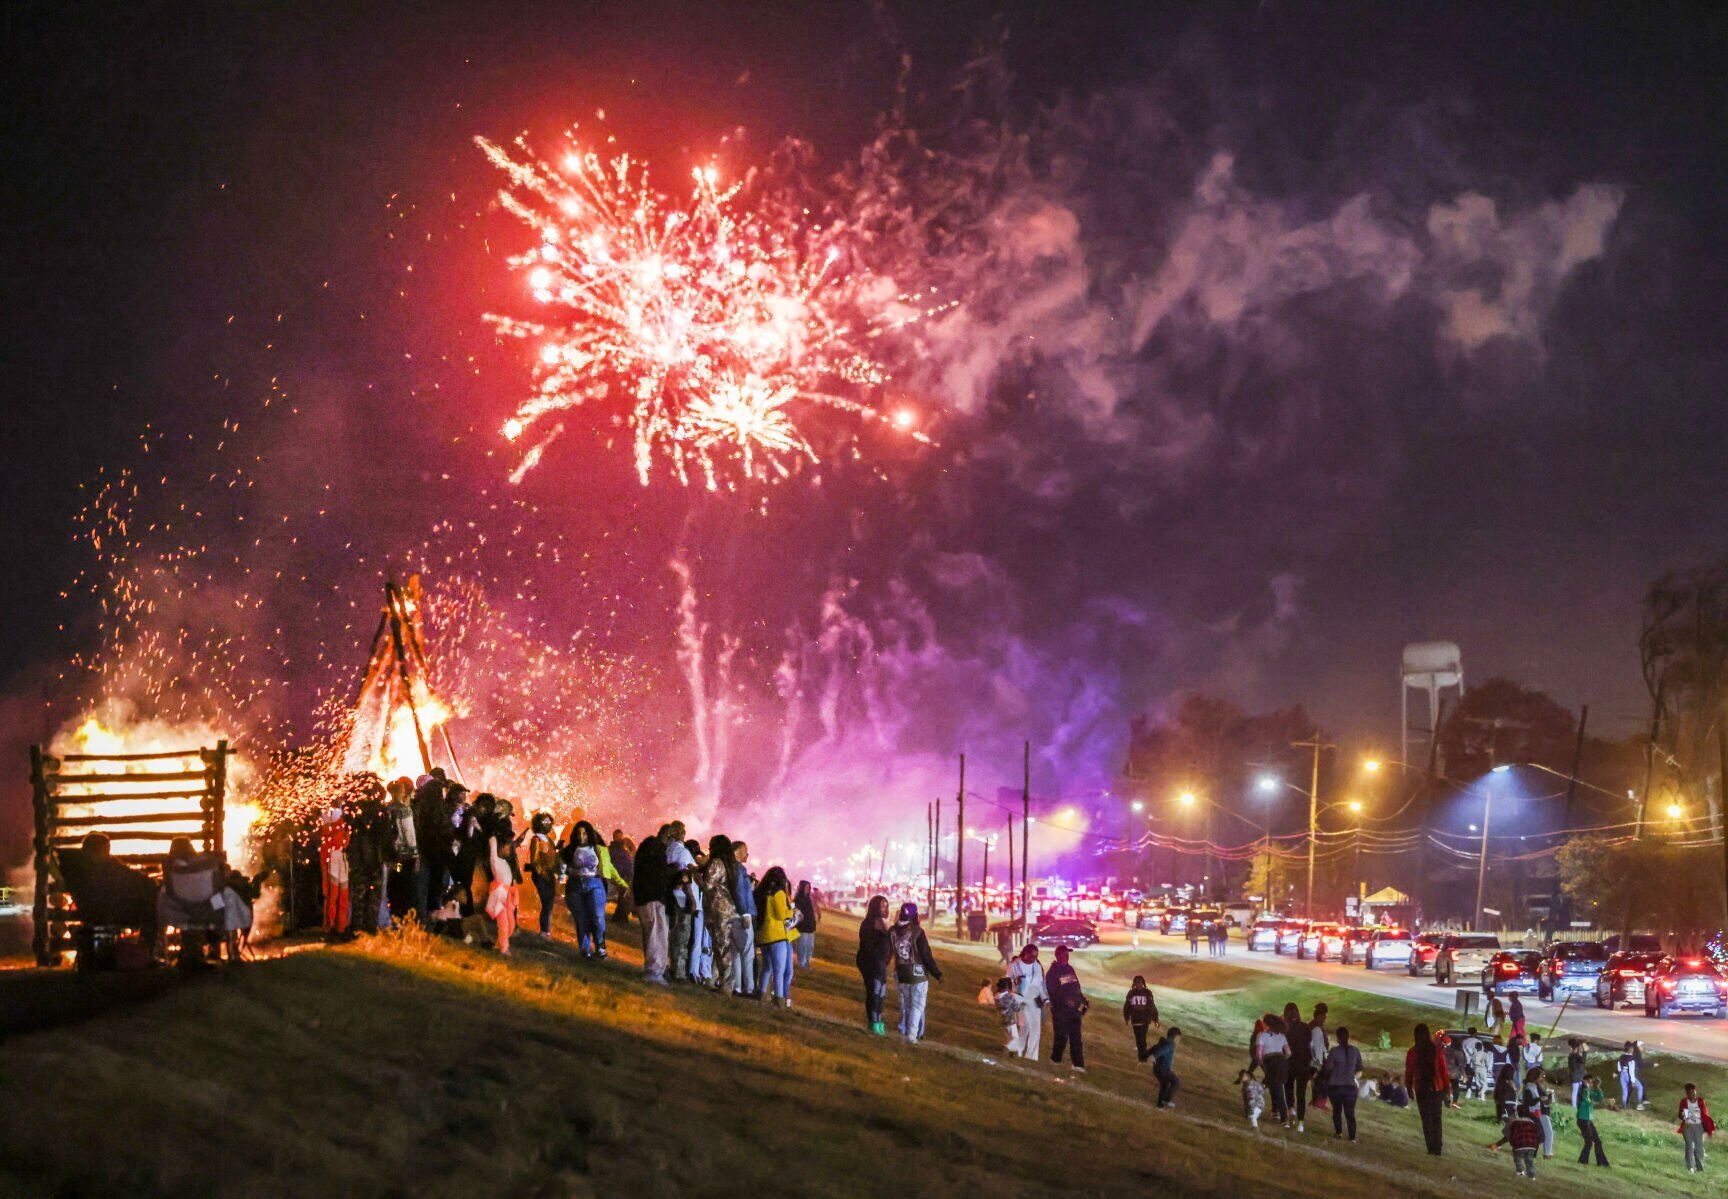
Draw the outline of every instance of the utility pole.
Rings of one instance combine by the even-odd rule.
[[[927,801],[927,849],[926,862],[929,879],[929,885],[927,893],[927,908],[933,912],[934,902],[934,811],[933,804]]]
[[[1494,770],[1492,766],[1484,780],[1485,794],[1485,802],[1481,832],[1478,879],[1473,927],[1474,931],[1481,931],[1483,913],[1485,878],[1491,810],[1493,795],[1493,782]]]
[[[939,795],[935,801],[931,888],[930,913],[931,928],[935,928],[937,909],[937,902],[940,891],[939,877],[940,863],[940,844],[942,817],[941,812],[942,800]]]
[[[1717,728],[1718,764],[1719,769],[1718,786],[1718,822],[1723,844],[1724,864],[1725,901],[1728,901],[1728,705],[1718,716]]]
[[[1426,772],[1420,785],[1419,796],[1417,859],[1417,871],[1412,894],[1419,917],[1425,915],[1429,872],[1429,815],[1433,786],[1438,770],[1440,737],[1439,731],[1443,724],[1446,700],[1442,699],[1434,715],[1434,728],[1431,740]]]
[[[1007,839],[1008,863],[1007,884],[1008,882],[1007,905],[1009,921],[1011,925],[1014,917],[1014,892],[1015,868],[1014,830],[1011,810],[1005,817]]]
[[[1030,789],[1029,740],[1023,743],[1023,774],[1021,830],[1020,881],[1020,917],[1026,932],[1030,934],[1029,905],[1029,831]]]
[[[966,837],[966,829],[964,813],[965,789],[965,753],[960,753],[959,758],[959,779],[957,797],[958,814],[957,821],[956,880],[956,912],[957,934],[965,937],[965,889],[964,848]]]
[[[1315,870],[1315,848],[1317,832],[1319,772],[1321,750],[1337,748],[1321,740],[1317,731],[1311,740],[1292,743],[1292,748],[1308,748],[1313,750],[1308,829],[1306,893],[1304,915],[1311,921],[1314,917],[1313,894]]]

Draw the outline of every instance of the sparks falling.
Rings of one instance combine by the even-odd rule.
[[[625,154],[609,159],[575,148],[555,163],[538,158],[520,138],[511,150],[480,137],[475,141],[510,181],[499,193],[503,207],[535,231],[539,245],[510,260],[544,314],[534,321],[492,314],[497,329],[536,344],[536,391],[502,427],[507,439],[527,446],[511,479],[518,482],[563,430],[559,415],[587,408],[594,423],[616,418],[631,430],[636,470],[645,486],[661,463],[684,486],[696,481],[712,491],[746,480],[779,481],[819,459],[804,423],[821,409],[876,422],[922,437],[873,406],[888,373],[864,347],[883,324],[905,322],[904,300],[875,322],[860,311],[861,284],[839,270],[842,253],[796,205],[744,207],[739,184],[723,185],[714,166],[695,169],[689,196],[676,202],[650,189],[646,167]]]

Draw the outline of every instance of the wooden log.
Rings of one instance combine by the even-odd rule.
[[[148,753],[102,754],[65,754],[56,756],[56,760],[63,763],[102,762],[117,761],[152,761],[196,758],[206,752],[201,748],[184,751],[171,751]]]
[[[46,801],[50,807],[80,806],[136,800],[170,800],[201,801],[209,793],[202,789],[191,791],[167,791],[114,793],[100,792],[87,795],[49,795]]]
[[[51,787],[70,785],[94,785],[98,784],[164,782],[206,780],[208,773],[205,769],[185,771],[90,774],[74,774],[56,773],[45,776],[46,783]]]
[[[164,831],[144,829],[135,829],[115,834],[115,839],[126,840],[169,841],[180,838],[191,839],[197,835],[197,831]],[[56,847],[76,847],[81,844],[83,836],[51,837],[51,844]]]
[[[188,822],[207,823],[207,814],[200,809],[187,812],[164,812],[106,816],[100,815],[55,818],[52,823],[55,831],[68,828],[80,828],[99,829],[111,826],[122,826],[171,822]]]
[[[43,754],[40,746],[32,745],[30,751],[32,771],[34,832],[33,840],[35,880],[33,914],[32,949],[38,965],[45,967],[53,964],[48,932],[47,894],[51,876],[48,859],[51,849],[49,841],[49,810],[43,770]]]

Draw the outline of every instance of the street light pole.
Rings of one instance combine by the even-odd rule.
[[[1292,743],[1294,748],[1310,748],[1313,752],[1309,810],[1306,882],[1305,916],[1310,919],[1314,917],[1313,897],[1315,866],[1315,848],[1317,832],[1319,771],[1321,750],[1336,747],[1323,743],[1317,734],[1312,740]]]
[[[1492,778],[1497,769],[1491,769],[1484,783],[1485,789],[1485,800],[1480,843],[1478,881],[1473,929],[1481,931],[1484,899],[1485,875],[1493,793],[1493,785]]]

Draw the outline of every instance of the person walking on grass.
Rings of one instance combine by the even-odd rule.
[[[818,907],[812,885],[808,880],[802,880],[798,883],[794,899],[794,906],[798,915],[797,930],[799,935],[795,945],[795,959],[798,970],[808,970],[812,962],[819,915]]]
[[[875,895],[869,900],[864,918],[859,927],[859,944],[855,960],[863,983],[866,1024],[871,1033],[885,1035],[884,1012],[888,975],[893,956],[888,922],[889,902],[884,895]]]
[[[606,885],[609,880],[623,884],[612,862],[610,851],[591,822],[582,819],[571,827],[561,855],[568,868],[564,898],[576,928],[578,948],[584,959],[606,958]]]
[[[1406,1054],[1404,1081],[1418,1107],[1426,1149],[1430,1155],[1439,1156],[1443,1152],[1442,1115],[1445,1094],[1449,1088],[1449,1078],[1444,1058],[1434,1040],[1427,1024],[1421,1023],[1415,1026],[1412,1046]]]
[[[1005,1040],[1005,1049],[1010,1057],[1018,1055],[1024,1039],[1025,1025],[1023,1013],[1027,1003],[1014,991],[1010,980],[1004,976],[996,981],[990,993],[990,1001],[1003,1025]]]
[[[509,956],[511,938],[515,930],[519,909],[518,889],[520,880],[508,805],[501,805],[487,829],[485,866],[489,879],[486,913],[496,922],[496,948],[501,955]]]
[[[747,867],[748,847],[747,842],[735,841],[732,845],[732,857],[735,867],[733,899],[737,911],[733,931],[733,950],[737,958],[735,994],[742,997],[755,997],[757,993],[755,929],[758,913],[755,901],[755,885]]]
[[[1501,1123],[1501,1136],[1487,1147],[1492,1152],[1497,1153],[1501,1147],[1509,1142],[1508,1126],[1517,1104],[1518,1090],[1512,1066],[1506,1063],[1496,1069],[1492,1098],[1495,1116]]]
[[[528,874],[539,900],[539,933],[543,939],[550,939],[552,916],[556,903],[559,876],[563,868],[555,835],[553,818],[550,813],[542,811],[532,817],[527,842]]]
[[[1542,1154],[1544,1158],[1553,1158],[1553,1127],[1551,1113],[1553,1091],[1547,1087],[1545,1073],[1541,1066],[1529,1068],[1520,1092],[1519,1104],[1537,1123],[1542,1132]]]
[[[1507,1137],[1512,1147],[1516,1175],[1533,1180],[1535,1176],[1535,1163],[1537,1149],[1541,1142],[1541,1129],[1533,1117],[1520,1111],[1514,1114],[1507,1127]]]
[[[1055,951],[1055,961],[1046,978],[1053,1019],[1054,1038],[1051,1061],[1058,1064],[1067,1050],[1071,1067],[1077,1072],[1085,1072],[1082,1024],[1090,1003],[1084,995],[1076,972],[1069,961],[1071,952],[1067,946],[1058,946]]]
[[[1243,1112],[1249,1123],[1250,1127],[1257,1130],[1265,1105],[1266,1089],[1261,1081],[1255,1077],[1253,1069],[1240,1071],[1235,1082],[1240,1090],[1243,1106]]]
[[[682,821],[674,821],[667,825],[663,838],[669,877],[668,899],[666,905],[666,917],[668,922],[669,958],[672,982],[685,982],[691,979],[690,967],[697,915],[688,902],[688,891],[680,895],[688,876],[696,867],[694,856],[685,842],[687,829]]]
[[[629,919],[634,907],[631,889],[633,866],[637,848],[636,843],[626,836],[621,828],[615,828],[608,846],[608,852],[618,880],[612,916],[613,922],[624,923]]]
[[[1172,1026],[1150,1050],[1149,1055],[1155,1077],[1159,1085],[1156,1107],[1163,1109],[1176,1107],[1175,1097],[1180,1086],[1180,1080],[1173,1068],[1177,1044],[1182,1035],[1179,1027]]]
[[[907,902],[902,905],[895,923],[890,930],[890,943],[900,1005],[900,1032],[906,1042],[916,1044],[925,1035],[925,1017],[929,979],[942,980],[942,974],[931,952],[926,934],[922,928],[916,903]]]
[[[1295,1123],[1290,1109],[1288,1087],[1290,1048],[1282,1018],[1267,1012],[1262,1018],[1264,1029],[1256,1038],[1256,1051],[1264,1075],[1266,1088],[1272,1104],[1274,1116],[1282,1127],[1289,1128]]]
[[[707,859],[698,873],[697,882],[702,894],[704,918],[712,947],[714,990],[729,995],[737,989],[739,964],[734,940],[737,912],[733,891],[736,872],[732,843],[726,835],[716,834],[710,837]]]
[[[1027,1022],[1021,1057],[1037,1061],[1041,1051],[1041,1033],[1044,1010],[1049,1004],[1049,992],[1037,945],[1027,944],[1010,964],[1008,974],[1016,992],[1027,1002],[1023,1012]]]
[[[1625,1042],[1624,1049],[1617,1062],[1621,1095],[1621,1107],[1624,1111],[1633,1104],[1632,1095],[1636,1094],[1635,1106],[1639,1111],[1648,1108],[1642,1074],[1642,1053],[1641,1042],[1633,1040]]]
[[[1160,1022],[1157,1007],[1153,996],[1146,984],[1143,976],[1135,975],[1123,1005],[1123,1018],[1130,1028],[1135,1040],[1138,1061],[1144,1062],[1148,1059],[1150,1051],[1147,1044],[1148,1029]]]
[[[791,901],[789,881],[782,866],[773,866],[766,872],[759,887],[761,912],[759,940],[764,949],[764,977],[762,991],[773,1005],[791,1007],[790,990],[793,972],[793,947],[798,938],[796,912]]]
[[[1578,1107],[1579,1096],[1587,1074],[1587,1043],[1580,1037],[1568,1038],[1567,1079],[1570,1089],[1571,1103],[1574,1108]]]
[[[1687,1083],[1677,1113],[1679,1124],[1677,1130],[1683,1139],[1686,1166],[1689,1174],[1702,1172],[1705,1165],[1705,1138],[1713,1135],[1715,1127],[1706,1103],[1695,1084]]]
[[[1198,947],[1202,933],[1200,924],[1191,913],[1185,921],[1186,936],[1189,944],[1191,957],[1198,957]]]
[[[668,985],[665,977],[670,953],[667,909],[671,902],[674,876],[668,865],[666,847],[669,826],[663,826],[657,833],[642,838],[633,866],[631,889],[633,903],[642,931],[644,982],[662,986]]]
[[[1349,1030],[1341,1026],[1336,1031],[1336,1045],[1328,1051],[1322,1061],[1319,1076],[1325,1087],[1331,1110],[1335,1137],[1344,1136],[1347,1125],[1349,1141],[1354,1142],[1357,1138],[1356,1106],[1358,1094],[1357,1080],[1364,1067],[1360,1052],[1351,1042]],[[1317,1022],[1316,1031],[1322,1031]]]
[[[1609,1163],[1601,1136],[1594,1122],[1595,1106],[1603,1102],[1603,1095],[1597,1077],[1590,1075],[1583,1079],[1574,1099],[1575,1116],[1582,1143],[1578,1161],[1579,1165],[1587,1165],[1593,1148],[1598,1167],[1609,1167]]]
[[[1508,1017],[1511,1027],[1511,1037],[1516,1038],[1522,1041],[1527,1040],[1526,1025],[1526,1018],[1521,999],[1517,994],[1512,994],[1508,1011]]]
[[[1286,1089],[1286,1108],[1294,1113],[1296,1132],[1304,1131],[1305,1112],[1309,1095],[1314,1088],[1318,1065],[1325,1055],[1323,1050],[1319,1056],[1315,1056],[1312,1026],[1301,1019],[1297,1004],[1287,1003],[1282,1014],[1290,1059]]]

